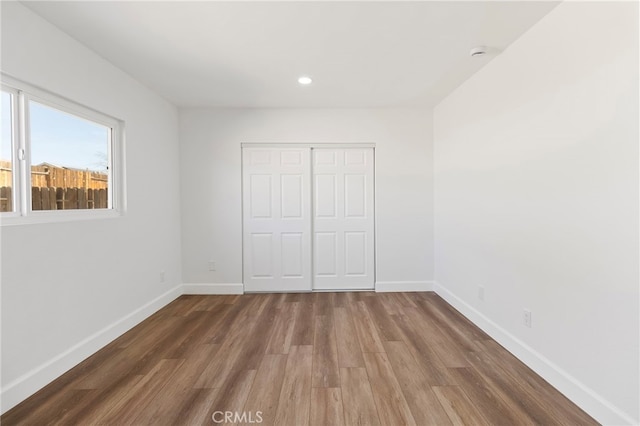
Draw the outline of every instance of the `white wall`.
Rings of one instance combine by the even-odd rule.
[[[193,109],[180,112],[183,274],[185,283],[214,283],[237,284],[242,282],[241,142],[297,143],[351,143],[364,142],[376,144],[376,220],[377,283],[387,289],[400,289],[412,286],[430,287],[433,276],[432,196],[432,129],[430,121],[423,118],[432,114],[428,110],[284,109]],[[208,272],[208,260],[216,261],[217,272]]]
[[[128,210],[123,217],[102,220],[2,227],[2,393],[4,411],[91,353],[177,294],[180,290],[171,291],[181,282],[180,259],[180,229],[178,157],[178,117],[174,107],[92,52],[16,2],[2,2],[2,71],[23,80],[123,120],[126,127],[126,162]],[[159,270],[166,270],[166,281],[160,284]]]
[[[564,2],[435,108],[435,176],[436,290],[462,310],[603,423],[614,424],[639,422],[639,396],[638,153],[638,3]],[[523,327],[523,308],[532,310],[533,328]],[[477,298],[479,284],[485,287],[485,302]]]

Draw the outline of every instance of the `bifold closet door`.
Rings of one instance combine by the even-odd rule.
[[[337,149],[313,148],[312,152],[313,196],[313,289],[320,290],[374,289],[374,156],[372,148],[362,149]]]
[[[312,291],[311,263],[311,181],[310,148],[243,148],[243,267],[245,291],[252,292],[285,291]]]

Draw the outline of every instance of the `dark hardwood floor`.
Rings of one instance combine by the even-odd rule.
[[[450,306],[434,293],[360,293],[256,294],[237,296],[182,296],[1,417],[1,425],[81,425],[102,424],[125,425],[208,425],[223,424],[302,425],[531,425],[589,425],[597,423]]]

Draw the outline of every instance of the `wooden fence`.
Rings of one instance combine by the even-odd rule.
[[[11,163],[8,161],[0,160],[0,187],[12,186],[12,172]]]
[[[51,187],[62,188],[106,189],[108,186],[108,178],[107,174],[88,170],[80,170],[54,166],[45,163],[31,167],[31,177],[32,187],[51,188]]]
[[[0,187],[0,212],[6,212],[11,211],[12,201],[12,187]]]
[[[106,189],[108,186],[108,174],[89,170],[82,170],[55,166],[43,162],[42,164],[31,166],[31,181],[33,187],[79,188],[92,189]],[[11,163],[7,161],[0,161],[0,187],[8,187],[12,185],[12,172]]]
[[[31,166],[32,200],[32,210],[53,210],[86,209],[108,208],[108,174],[89,170],[81,170],[54,166],[46,163]],[[0,212],[10,211],[12,203],[12,176],[11,163],[7,161],[0,161]]]
[[[108,193],[107,189],[64,188],[46,187],[32,187],[32,210],[59,210],[82,209],[93,209],[108,208]],[[0,187],[0,211],[10,211],[12,200],[12,187]]]

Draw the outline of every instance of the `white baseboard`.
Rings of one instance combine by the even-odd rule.
[[[375,284],[375,292],[415,292],[432,291],[434,282],[432,281],[377,281]]]
[[[183,294],[190,295],[213,295],[236,294],[244,294],[244,287],[242,283],[208,283],[204,284],[200,283],[196,284],[186,283],[183,286]]]
[[[182,294],[182,286],[177,286],[120,319],[97,332],[45,363],[37,367],[8,384],[2,391],[0,398],[2,402],[1,413],[4,413],[30,396],[120,336],[178,297]]]
[[[433,290],[446,301],[489,335],[515,356],[600,423],[606,425],[631,425],[638,424],[638,422],[584,384],[579,381],[564,370],[526,344],[437,282],[434,282]]]

